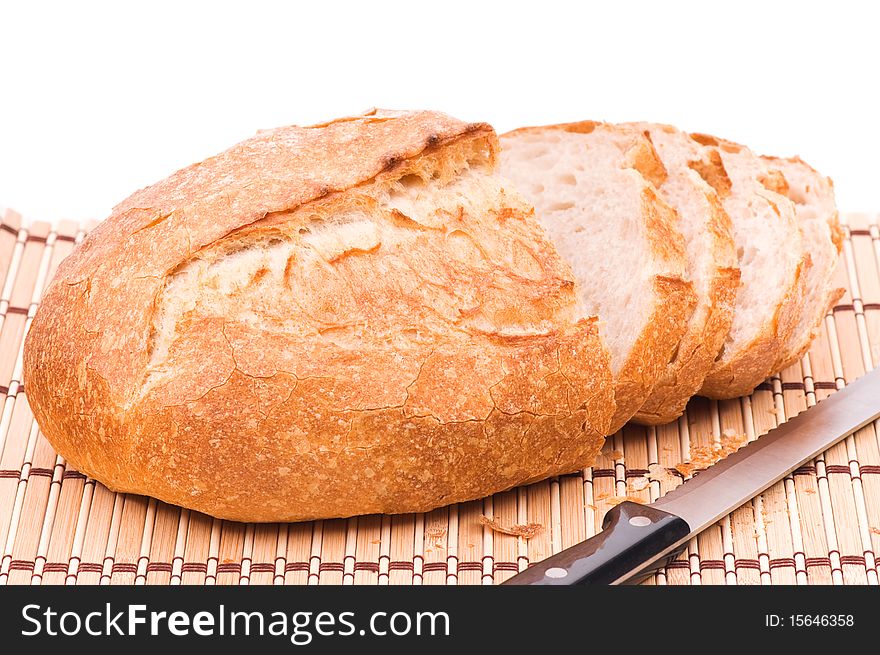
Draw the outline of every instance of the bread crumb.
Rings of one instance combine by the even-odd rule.
[[[631,490],[636,492],[644,490],[649,484],[649,479],[645,477],[640,476],[631,479],[626,486]]]
[[[685,477],[689,477],[693,472],[695,467],[692,464],[683,462],[678,464],[674,467],[681,475]]]
[[[445,548],[444,539],[447,533],[446,528],[439,526],[431,526],[424,529],[424,534],[429,543],[430,546],[438,548]]]
[[[875,534],[880,535],[880,528],[874,527],[870,527],[869,529],[871,533]]]
[[[377,545],[381,544],[381,539],[373,539],[372,541],[371,539],[371,544]]]
[[[691,459],[674,466],[683,476],[687,477],[697,470],[705,469],[736,451],[748,442],[748,435],[738,434],[731,430],[725,430],[719,444],[699,445],[691,447]]]
[[[649,464],[647,477],[649,481],[654,481],[662,483],[670,483],[674,481],[675,477],[667,468],[655,463],[650,465]]]
[[[484,515],[480,515],[479,520],[480,524],[489,528],[494,532],[499,532],[507,535],[521,537],[527,540],[532,538],[543,532],[544,526],[538,523],[518,524],[510,526],[505,526],[494,520],[489,518]]]
[[[803,492],[807,494],[815,494],[816,492],[816,490],[814,488],[810,487],[811,488],[807,488],[803,489]]]
[[[624,453],[619,450],[612,450],[604,454],[608,457],[614,460],[624,460]]]

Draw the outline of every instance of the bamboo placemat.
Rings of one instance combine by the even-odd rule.
[[[763,383],[750,397],[718,402],[695,397],[679,422],[653,429],[629,425],[609,439],[595,467],[471,502],[416,515],[374,516],[293,524],[244,524],[221,521],[143,497],[114,493],[66,465],[44,438],[33,419],[21,381],[21,345],[45,284],[89,227],[69,222],[23,226],[19,215],[7,210],[0,223],[0,531],[0,584],[491,584],[501,582],[526,566],[596,533],[606,510],[627,497],[647,502],[673,488],[696,469],[805,409],[879,363],[880,357],[880,230],[877,216],[847,215],[846,242],[837,282],[849,291],[825,320],[821,335],[803,360]],[[862,429],[692,540],[684,556],[650,579],[647,584],[878,584],[876,549],[880,543],[880,424]],[[497,529],[529,525],[526,537],[508,535]]]

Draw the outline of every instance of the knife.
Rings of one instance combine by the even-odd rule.
[[[685,547],[688,540],[847,436],[880,417],[880,369],[875,369],[846,387],[770,431],[679,486],[650,505],[626,501],[610,509],[603,518],[603,532],[537,563],[503,583],[507,585],[546,585],[613,584],[638,581],[675,558]]]

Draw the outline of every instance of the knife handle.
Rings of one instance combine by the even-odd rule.
[[[506,581],[505,585],[562,585],[618,583],[637,573],[647,573],[662,566],[681,551],[684,545],[646,567],[653,560],[689,535],[691,530],[685,520],[673,514],[645,505],[627,501],[610,509],[604,517],[602,533],[562,551],[532,566]]]

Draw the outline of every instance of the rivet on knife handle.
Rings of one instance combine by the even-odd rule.
[[[509,585],[546,585],[613,584],[640,572],[644,573],[662,566],[681,549],[683,541],[691,532],[690,526],[680,517],[653,507],[627,501],[615,506],[605,515],[602,532],[592,538],[571,547],[536,564],[503,583]],[[653,567],[645,568],[645,562],[654,562]]]

